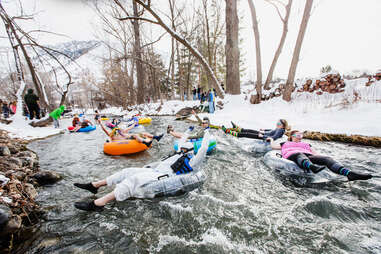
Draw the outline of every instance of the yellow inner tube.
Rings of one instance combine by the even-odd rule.
[[[102,121],[106,121],[110,119],[108,118],[101,118]]]
[[[118,141],[113,141],[104,143],[104,153],[108,155],[123,155],[132,154],[144,151],[151,147],[146,147],[146,145],[135,140],[116,140]]]
[[[140,118],[139,120],[139,124],[146,124],[151,123],[152,119],[149,117],[143,117],[145,118]]]

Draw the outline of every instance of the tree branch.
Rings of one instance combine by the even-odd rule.
[[[129,16],[129,17],[120,18],[116,18],[121,21],[130,20],[139,20],[146,21],[150,23],[156,24],[160,24],[156,21],[154,21],[146,18],[138,17],[133,17]]]

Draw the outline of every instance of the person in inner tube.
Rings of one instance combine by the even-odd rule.
[[[75,208],[86,211],[102,211],[105,205],[113,200],[122,201],[133,198],[152,198],[156,197],[157,192],[147,189],[147,185],[160,181],[159,178],[163,176],[173,177],[180,174],[184,174],[192,172],[196,172],[200,170],[207,153],[210,137],[209,130],[206,130],[201,146],[196,155],[191,154],[192,145],[184,144],[181,148],[182,152],[173,154],[173,155],[161,161],[153,167],[133,168],[126,168],[104,179],[87,183],[74,183],[74,186],[91,192],[96,194],[101,187],[106,186],[111,186],[116,185],[113,191],[96,200],[75,202]],[[186,160],[185,156],[187,156],[189,160]]]
[[[134,128],[134,126],[131,126],[125,129],[123,129],[119,127],[113,128],[111,132],[108,131],[105,127],[100,119],[99,118],[98,122],[102,129],[106,134],[108,136],[109,136],[112,141],[123,140],[127,140],[134,139],[141,143],[145,144],[147,147],[151,146],[153,139],[157,140],[159,142],[161,138],[162,138],[164,134],[159,135],[157,136],[149,133],[143,132],[145,133],[132,134],[128,133],[130,130]]]
[[[369,174],[364,174],[356,173],[343,166],[342,164],[336,161],[332,158],[327,156],[320,155],[312,149],[311,145],[302,141],[303,133],[297,130],[292,130],[287,141],[279,144],[275,144],[273,138],[267,138],[273,150],[274,149],[281,150],[282,157],[286,159],[290,160],[294,162],[301,168],[306,171],[311,171],[314,173],[318,173],[326,167],[331,171],[337,174],[347,176],[349,181],[360,180],[367,180],[373,177]]]
[[[188,136],[187,139],[189,140],[196,139],[194,140],[202,139],[204,136],[205,130],[210,128],[210,121],[208,117],[204,117],[202,121],[198,118],[197,114],[192,109],[192,114],[194,114],[201,122],[201,127],[202,127],[196,134]],[[179,139],[183,137],[184,133],[175,132],[172,125],[168,125],[167,129],[167,133],[171,135],[176,138],[180,138]],[[192,127],[191,125],[190,130],[193,130],[193,126]]]
[[[72,122],[72,126],[75,127],[72,131],[74,132],[78,131],[81,127],[81,123],[80,119],[77,114],[75,114],[73,119]]]
[[[226,128],[226,127],[222,125],[221,128],[225,133],[239,138],[244,137],[244,138],[257,139],[265,140],[268,138],[272,138],[273,140],[277,140],[283,136],[285,132],[290,130],[290,127],[285,119],[279,119],[276,124],[276,128],[274,129],[260,129],[259,131],[250,129],[246,129],[242,128],[235,124],[236,123],[231,122],[233,128]]]

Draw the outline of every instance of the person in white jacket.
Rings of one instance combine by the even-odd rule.
[[[99,188],[103,186],[109,186],[116,185],[114,190],[104,196],[93,201],[89,201],[75,202],[74,206],[78,209],[88,211],[101,211],[107,203],[115,200],[118,201],[123,201],[130,198],[153,198],[152,192],[146,190],[147,186],[152,183],[159,181],[160,178],[164,176],[173,177],[178,177],[177,175],[190,173],[191,171],[196,172],[200,170],[207,151],[210,138],[209,129],[206,129],[202,144],[196,155],[194,155],[187,149],[185,141],[188,135],[184,135],[179,144],[180,149],[183,150],[182,153],[177,153],[164,160],[154,164],[152,167],[134,168],[126,168],[110,176],[105,179],[84,184],[78,183],[73,183],[76,187],[87,190],[95,194],[97,193]],[[186,158],[190,158],[187,163]]]

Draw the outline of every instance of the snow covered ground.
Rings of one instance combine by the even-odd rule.
[[[62,129],[59,128],[57,129],[52,126],[48,127],[33,127],[28,124],[30,120],[22,122],[12,123],[8,125],[0,123],[0,129],[5,130],[9,132],[9,136],[15,138],[21,138],[27,140],[31,140],[38,139],[58,134],[64,131],[65,126],[61,126]]]
[[[245,100],[246,95],[226,95],[224,101],[224,110],[217,109],[214,114],[202,113],[200,117],[208,116],[213,124],[230,127],[230,120],[243,127],[255,129],[266,128],[275,128],[276,122],[281,118],[286,119],[293,129],[317,131],[328,133],[349,134],[357,134],[369,136],[381,136],[381,81],[376,82],[369,87],[365,87],[366,79],[347,80],[346,92],[338,94],[325,94],[320,96],[308,93],[294,93],[292,103],[287,103],[279,97],[256,105],[250,104],[249,99]],[[163,105],[156,103],[137,105],[135,110],[129,111],[114,107],[99,111],[102,114],[123,116],[138,113],[154,115],[173,115],[182,108],[199,105],[199,101],[164,101]],[[9,125],[0,124],[0,128],[9,131],[12,136],[28,139],[40,138],[56,134],[63,130],[50,127],[42,128],[34,128],[28,125],[26,121],[19,122]],[[94,113],[93,109],[89,109],[84,112],[89,115]],[[196,120],[192,115],[191,119]]]

